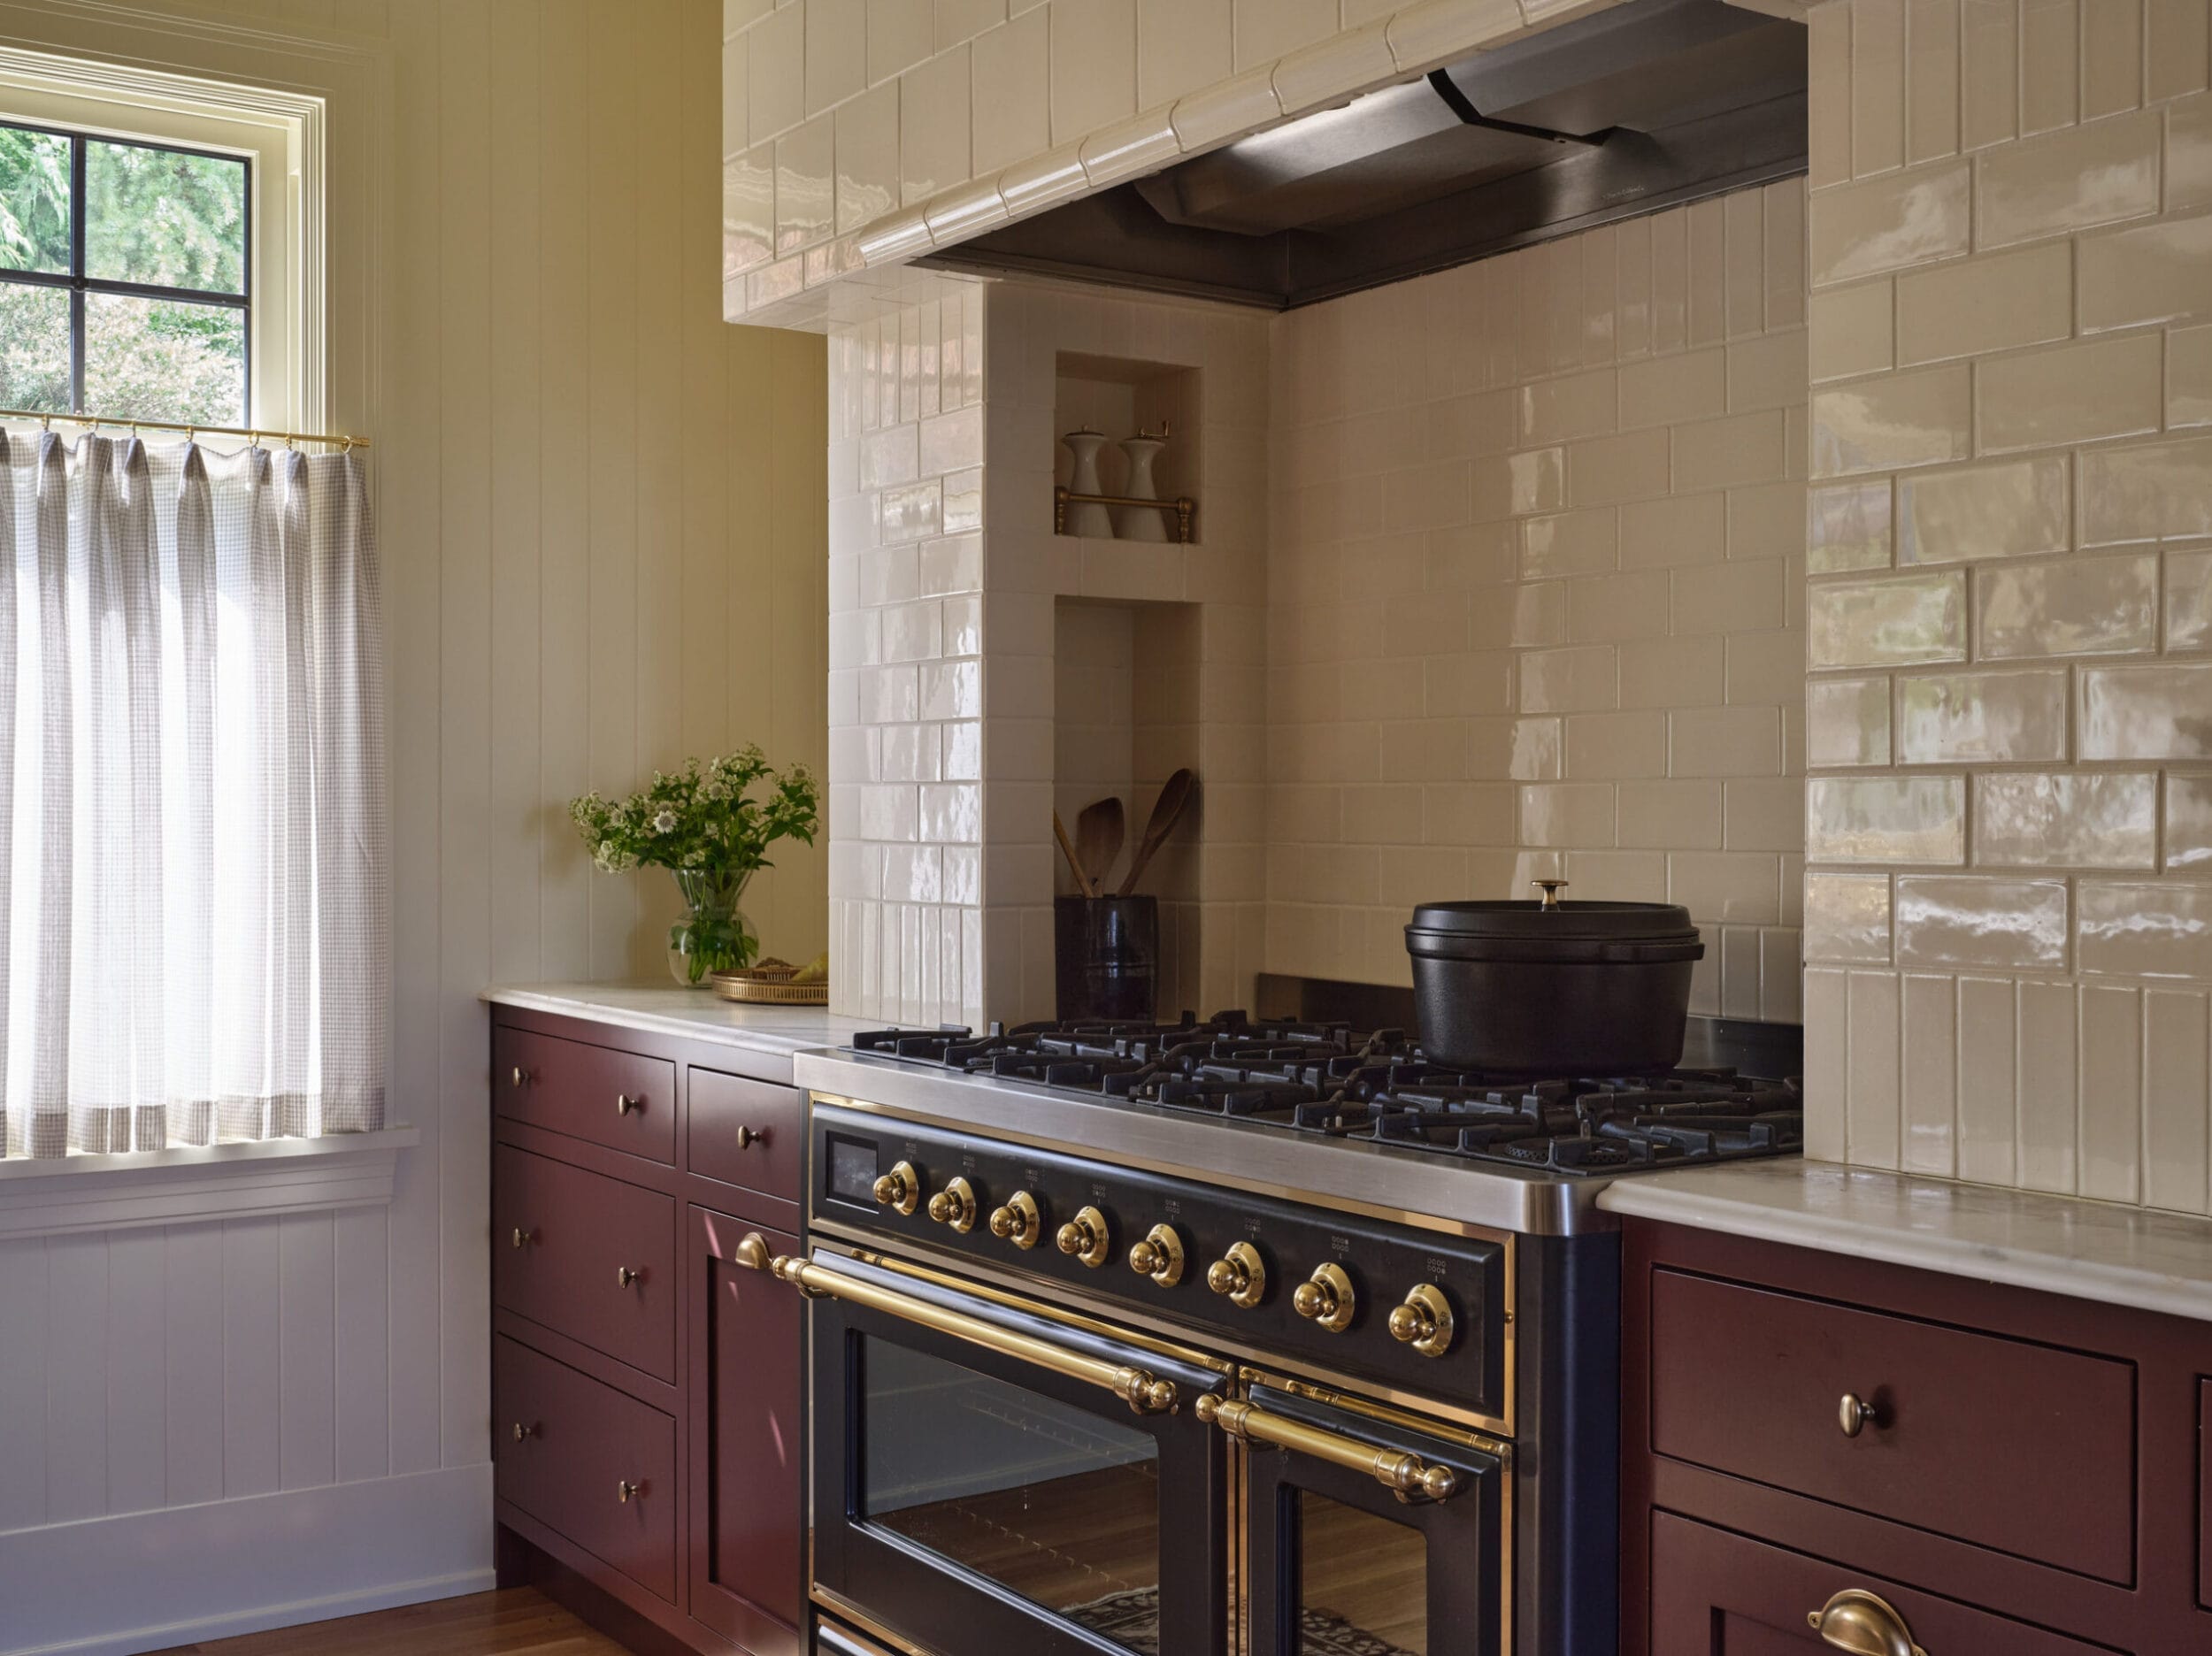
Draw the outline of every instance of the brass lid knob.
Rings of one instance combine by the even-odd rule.
[[[1542,878],[1530,881],[1541,892],[1540,907],[1545,909],[1555,909],[1560,907],[1559,893],[1569,886],[1570,882],[1563,878]]]

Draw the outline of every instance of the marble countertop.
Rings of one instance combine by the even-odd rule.
[[[2212,1220],[2101,1202],[1790,1159],[1722,1166],[1616,1181],[1599,1194],[1598,1206],[1617,1215],[1659,1221],[2202,1320],[2212,1320]]]
[[[818,1007],[749,1006],[726,1001],[707,990],[685,990],[670,984],[555,983],[491,987],[481,994],[486,1002],[623,1027],[710,1041],[780,1056],[840,1045],[857,1031],[880,1026],[880,1022],[835,1014]]]

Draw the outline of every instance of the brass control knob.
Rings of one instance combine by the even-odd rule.
[[[964,1177],[955,1176],[942,1189],[931,1198],[928,1207],[928,1216],[936,1223],[946,1224],[957,1232],[964,1233],[972,1230],[976,1223],[978,1209],[972,1189]]]
[[[1266,1287],[1266,1270],[1263,1257],[1250,1242],[1240,1241],[1232,1245],[1224,1257],[1210,1265],[1206,1278],[1208,1288],[1241,1308],[1253,1308],[1260,1303]]]
[[[1036,1246],[1042,1233],[1042,1218],[1039,1205],[1027,1191],[1018,1190],[1010,1196],[1006,1203],[994,1209],[987,1222],[992,1236],[1002,1240],[1010,1241],[1019,1249],[1029,1250]]]
[[[1453,1310],[1444,1292],[1434,1284],[1423,1283],[1409,1289],[1403,1301],[1391,1311],[1386,1326],[1393,1339],[1409,1346],[1425,1357],[1440,1357],[1450,1348],[1455,1330]]]
[[[1307,1281],[1300,1284],[1293,1294],[1293,1309],[1300,1317],[1316,1322],[1330,1332],[1341,1332],[1351,1324],[1357,1304],[1353,1283],[1341,1267],[1330,1261],[1317,1267]]]
[[[1062,1253],[1078,1259],[1087,1267],[1097,1268],[1105,1264],[1111,1252],[1110,1230],[1104,1215],[1094,1206],[1084,1206],[1072,1219],[1060,1227],[1056,1236],[1056,1246]]]
[[[900,1161],[873,1183],[872,1192],[877,1203],[903,1215],[911,1215],[919,1205],[920,1184],[918,1176],[910,1162]]]
[[[1154,1225],[1144,1238],[1133,1246],[1127,1259],[1132,1270],[1163,1288],[1172,1287],[1180,1282],[1185,1272],[1186,1254],[1179,1236],[1171,1225],[1162,1223]]]

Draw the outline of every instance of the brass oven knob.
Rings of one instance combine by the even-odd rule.
[[[1450,1348],[1455,1332],[1455,1319],[1448,1300],[1435,1284],[1425,1283],[1409,1289],[1403,1301],[1391,1311],[1387,1322],[1388,1332],[1394,1340],[1408,1345],[1425,1357],[1440,1357]]]
[[[1028,1191],[1018,1190],[1010,1196],[1006,1203],[994,1209],[988,1219],[988,1229],[994,1237],[1014,1243],[1016,1246],[1025,1251],[1035,1248],[1042,1232],[1042,1219],[1039,1206]]]
[[[1257,1307],[1265,1292],[1266,1272],[1263,1260],[1256,1247],[1246,1240],[1233,1244],[1224,1257],[1210,1265],[1206,1278],[1208,1288],[1243,1309]]]
[[[1808,1623],[1827,1645],[1855,1656],[1926,1656],[1926,1652],[1914,1642],[1909,1629],[1901,1615],[1881,1598],[1865,1590],[1851,1589],[1836,1593],[1821,1610],[1808,1612]]]
[[[1059,1251],[1079,1260],[1086,1267],[1097,1268],[1106,1263],[1111,1250],[1110,1226],[1104,1215],[1095,1206],[1084,1206],[1073,1219],[1059,1227],[1056,1239]]]
[[[910,1162],[900,1161],[873,1183],[872,1193],[879,1205],[891,1208],[902,1215],[911,1215],[919,1205],[920,1185],[919,1178]]]
[[[942,1189],[931,1198],[928,1207],[928,1216],[934,1222],[949,1225],[956,1231],[964,1233],[972,1230],[976,1222],[978,1209],[972,1189],[964,1177],[955,1176]]]
[[[1144,1238],[1133,1246],[1127,1259],[1132,1270],[1164,1288],[1177,1285],[1184,1276],[1186,1255],[1181,1239],[1172,1226],[1164,1223],[1154,1225]]]
[[[1356,1292],[1350,1279],[1341,1267],[1332,1261],[1317,1267],[1308,1280],[1300,1284],[1293,1294],[1293,1308],[1300,1317],[1315,1322],[1328,1331],[1341,1332],[1351,1324],[1356,1307]]]

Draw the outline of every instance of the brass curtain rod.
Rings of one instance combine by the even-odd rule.
[[[57,421],[91,427],[111,426],[183,433],[191,437],[205,434],[246,437],[257,443],[263,440],[280,441],[288,447],[302,443],[312,443],[348,448],[372,447],[370,438],[342,434],[338,435],[98,415],[0,408],[0,420],[36,420],[44,427]]]

